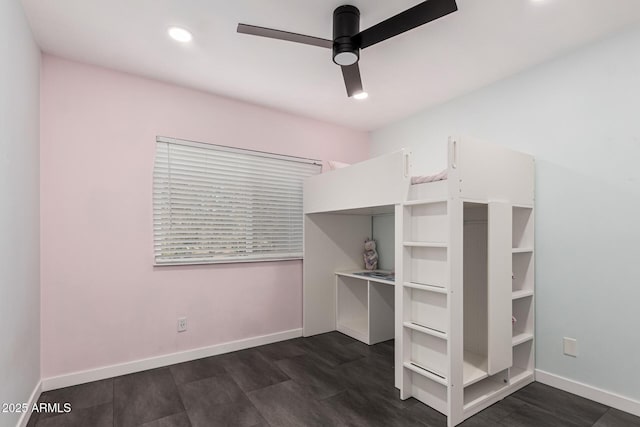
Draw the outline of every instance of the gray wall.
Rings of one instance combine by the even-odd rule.
[[[450,134],[466,135],[534,154],[537,164],[536,219],[536,349],[538,369],[635,399],[640,400],[640,372],[638,368],[640,311],[640,155],[640,26],[617,35],[438,107],[425,111],[372,133],[372,157],[407,146],[416,154],[414,173],[436,172],[446,166],[446,139]],[[562,355],[562,340],[564,336],[577,338],[579,357],[573,358]]]
[[[395,235],[394,231],[395,227],[395,218],[394,214],[385,214],[383,215],[377,215],[372,217],[372,233],[374,240],[376,240],[377,251],[379,256],[378,269],[385,270],[394,271],[395,261]]]
[[[39,87],[40,53],[33,40],[19,0],[2,0],[0,5],[0,108],[0,322],[2,334],[0,348],[0,403],[26,403],[40,379],[40,313],[39,218]],[[0,413],[0,427],[15,426],[21,414]]]

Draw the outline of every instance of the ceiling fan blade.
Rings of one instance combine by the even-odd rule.
[[[333,45],[333,41],[316,37],[289,32],[262,27],[244,24],[239,23],[237,29],[238,33],[246,34],[270,38],[294,42],[321,47],[332,49]]]
[[[352,65],[346,66],[341,67],[346,88],[348,96],[349,98],[356,94],[363,91],[363,88],[358,64],[357,62]]]
[[[375,25],[353,36],[354,43],[363,49],[370,46],[437,19],[454,12],[458,10],[455,0],[427,0],[390,18]]]

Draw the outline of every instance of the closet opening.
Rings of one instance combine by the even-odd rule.
[[[463,337],[464,359],[463,379],[465,387],[475,383],[487,377],[488,362],[488,204],[465,202],[463,212]]]

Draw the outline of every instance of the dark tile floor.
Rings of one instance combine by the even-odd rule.
[[[393,383],[393,341],[369,346],[335,332],[307,338],[300,338],[209,358],[43,393],[40,402],[71,403],[73,410],[67,414],[33,414],[28,425],[38,427],[63,427],[142,426],[146,427],[255,426],[446,426],[446,417],[413,399],[400,400]],[[538,383],[533,383],[461,424],[465,427],[529,427],[580,426],[609,427],[640,426],[640,418]]]

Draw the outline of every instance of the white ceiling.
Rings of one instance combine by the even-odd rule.
[[[640,21],[640,0],[458,0],[458,12],[361,51],[360,67],[364,86],[371,96],[365,102],[347,98],[339,67],[332,63],[330,50],[235,33],[239,22],[327,38],[331,38],[332,9],[344,3],[356,5],[361,10],[361,30],[421,2],[417,0],[269,0],[22,0],[36,38],[44,52],[76,60],[158,79],[364,130],[376,129],[426,107],[435,105],[486,85]],[[186,46],[168,38],[167,28],[172,25],[184,26],[194,34],[194,40]]]

